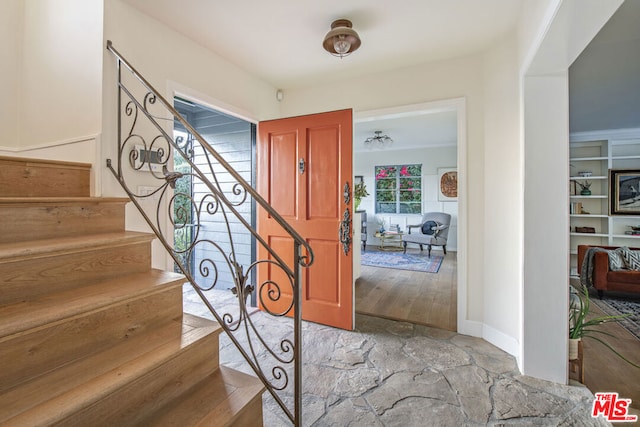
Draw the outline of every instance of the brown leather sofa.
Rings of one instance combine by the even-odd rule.
[[[604,291],[618,291],[625,292],[640,293],[640,271],[626,270],[611,271],[609,267],[609,260],[608,253],[604,252],[595,252],[594,256],[593,273],[593,285],[597,291],[600,298],[602,298]],[[577,257],[578,267],[578,273],[580,274],[582,270],[582,266],[587,249],[591,247],[597,247],[607,249],[617,249],[617,246],[578,245],[578,259]],[[640,250],[639,248],[629,248],[633,250]]]

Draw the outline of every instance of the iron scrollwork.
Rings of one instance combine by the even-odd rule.
[[[301,425],[301,319],[296,304],[300,303],[301,269],[313,264],[313,252],[308,244],[225,160],[108,42],[107,48],[117,58],[118,76],[118,157],[116,161],[107,160],[107,166],[209,310],[290,420],[297,426]],[[292,238],[294,245],[293,259],[283,259],[257,232],[243,214],[252,202],[269,213]],[[284,336],[277,342],[268,342],[261,334],[261,329],[248,314],[247,299],[255,289],[265,312],[273,316],[284,317],[294,312],[294,340]],[[238,227],[243,227],[264,251],[266,258],[241,264],[235,236]],[[218,305],[206,292],[223,288],[221,283],[223,276],[232,283],[231,291],[237,298],[237,304],[232,308]],[[188,138],[169,136],[167,124],[178,120],[188,132]],[[153,190],[135,191],[141,172],[147,172],[145,183],[155,179]],[[264,279],[258,283],[257,270],[264,269],[277,270],[278,280]],[[283,397],[293,387],[294,411],[287,406]],[[214,237],[207,233],[205,223],[221,224]],[[169,161],[179,157],[184,169],[175,171]],[[154,166],[143,155],[151,152],[155,153]],[[288,302],[283,296],[295,294],[295,301]],[[198,193],[183,189],[198,185]],[[351,236],[348,221],[345,237]],[[218,180],[223,173],[226,180]],[[167,221],[171,227],[167,234]]]
[[[350,248],[352,239],[351,238],[351,218],[349,208],[347,207],[344,212],[342,221],[340,222],[339,231],[339,239],[343,246],[344,255],[348,255]]]
[[[343,216],[343,218],[339,226],[339,240],[343,246],[344,255],[348,255],[352,241],[351,236],[351,217],[349,209],[351,198],[351,194],[349,182],[347,181],[344,186],[343,193],[344,202],[346,206]]]
[[[348,206],[351,200],[351,193],[350,188],[348,180],[345,184],[343,192],[344,202]]]

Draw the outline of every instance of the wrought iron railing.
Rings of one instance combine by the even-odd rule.
[[[255,190],[147,81],[108,41],[107,48],[116,58],[118,95],[117,161],[107,160],[107,165],[164,247],[253,370],[294,425],[300,425],[302,384],[301,365],[301,270],[313,263],[313,254],[309,245]],[[252,200],[282,227],[292,240],[294,258],[285,260],[273,250],[239,211]],[[293,337],[285,337],[274,343],[267,342],[250,316],[247,307],[247,298],[256,290],[263,311],[275,316],[293,316]],[[243,226],[268,255],[266,259],[257,260],[241,266],[236,255],[233,231],[230,222],[233,218],[233,224]],[[233,311],[218,307],[207,295],[208,290],[215,289],[223,269],[233,276],[232,292],[238,297]],[[225,226],[225,239],[212,239],[205,236],[203,221],[217,216]],[[262,277],[262,283],[256,283],[257,268],[281,269],[285,278],[281,283]],[[176,190],[176,185],[181,180],[190,180],[206,190],[197,194]],[[193,137],[186,141],[172,137],[174,120],[178,120]],[[173,171],[170,162],[173,156],[182,156],[190,167],[190,172]],[[285,310],[271,311],[270,306],[287,294],[293,295]],[[186,243],[174,246],[174,230],[189,230]],[[231,176],[234,184],[226,185],[217,178],[221,171]],[[293,410],[285,404],[286,396],[293,396]]]

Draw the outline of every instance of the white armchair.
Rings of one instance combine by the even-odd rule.
[[[432,246],[442,246],[445,256],[449,228],[452,215],[440,212],[431,212],[423,214],[421,223],[407,226],[408,230],[407,234],[402,235],[402,240],[405,254],[408,243],[414,243],[419,245],[422,252],[423,245],[427,245],[429,258],[431,252]],[[412,228],[417,230],[412,233]]]

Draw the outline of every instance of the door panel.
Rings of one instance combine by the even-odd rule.
[[[351,244],[346,253],[337,233],[346,211],[352,217],[352,200],[344,201],[344,183],[352,184],[352,113],[350,109],[333,112],[263,122],[259,123],[258,154],[258,191],[292,226],[310,244],[315,256],[314,264],[309,268],[303,269],[302,319],[353,330],[353,281]],[[285,241],[281,227],[262,210],[258,208],[258,231],[265,240],[273,243],[286,254],[285,262],[292,262],[293,243]],[[258,271],[258,284],[285,279],[275,266],[268,268],[261,266]],[[287,298],[273,305],[281,309],[290,305],[291,295],[284,293],[284,287],[281,283],[280,289]],[[259,257],[264,260],[268,255],[266,250],[259,248]],[[300,159],[305,164],[302,169]]]
[[[295,132],[291,132],[281,134],[273,135],[269,144],[269,151],[271,166],[271,170],[269,182],[269,201],[271,206],[278,211],[279,214],[288,220],[297,216],[297,202],[296,198],[297,188],[297,136]],[[283,183],[289,183],[289,185],[283,185]]]
[[[339,184],[337,180],[340,176],[339,172],[340,150],[339,138],[336,134],[337,129],[333,128],[311,129],[308,134],[309,183],[307,218],[312,219],[326,218],[335,219],[339,214],[339,203],[327,203],[327,200],[335,199],[340,196]]]
[[[335,287],[323,286],[309,286],[317,279],[339,282],[339,270],[335,268],[339,262],[339,252],[340,246],[334,242],[317,240],[315,239],[309,242],[314,251],[316,261],[309,269],[305,288],[306,292],[305,296],[305,300],[317,302],[321,306],[330,305],[334,306],[340,303],[340,296]]]
[[[279,286],[273,285],[263,288],[259,299],[261,307],[267,311],[273,313],[283,314],[287,312],[292,300],[292,286],[287,274],[275,263],[266,263],[267,277]],[[293,259],[293,239],[288,236],[271,236],[267,241],[276,253],[286,262]],[[258,258],[273,260],[271,256],[266,257],[263,255]],[[287,263],[290,269],[291,264]]]

